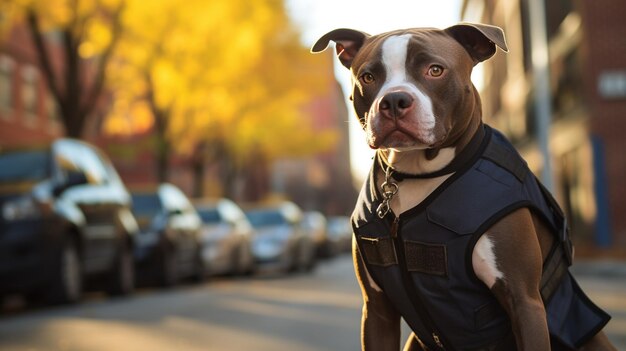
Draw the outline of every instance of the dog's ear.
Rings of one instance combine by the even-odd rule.
[[[493,56],[496,51],[496,46],[503,50],[504,52],[508,52],[504,33],[501,28],[494,26],[482,24],[463,23],[444,29],[464,47],[474,60],[474,64],[481,62]]]
[[[327,47],[330,41],[334,41],[336,44],[336,53],[340,61],[345,67],[349,69],[355,56],[362,46],[365,40],[370,35],[357,30],[341,28],[342,29],[336,29],[320,37],[311,49],[311,53],[318,53],[324,51]]]

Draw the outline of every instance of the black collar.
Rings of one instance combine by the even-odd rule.
[[[425,179],[434,178],[453,173],[459,170],[473,158],[482,144],[485,134],[485,128],[484,124],[481,124],[469,142],[460,153],[456,155],[450,163],[441,169],[433,172],[418,174],[412,174],[400,172],[392,168],[391,178],[399,182],[405,179]],[[382,169],[384,170],[390,167],[385,158],[380,155],[378,152],[376,156]]]

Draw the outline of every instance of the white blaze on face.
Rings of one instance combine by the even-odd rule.
[[[408,44],[411,36],[407,34],[399,36],[393,36],[385,40],[382,46],[382,61],[387,73],[387,80],[381,90],[381,94],[383,94],[391,87],[407,83],[406,60],[407,60]]]
[[[435,127],[435,118],[431,99],[418,88],[414,83],[410,81],[406,66],[408,47],[411,36],[410,33],[398,36],[393,36],[386,39],[382,46],[382,62],[386,70],[386,80],[372,106],[369,115],[374,116],[381,98],[387,94],[394,91],[403,91],[412,95],[416,100],[416,115],[413,117],[419,131],[419,135],[423,142],[432,143],[436,140],[432,129]]]

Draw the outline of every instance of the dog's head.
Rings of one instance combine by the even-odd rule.
[[[336,53],[341,63],[351,71],[353,84],[352,99],[356,113],[366,133],[367,142],[371,148],[401,150],[426,149],[436,150],[452,145],[455,141],[471,123],[481,119],[480,100],[470,79],[471,72],[474,65],[495,55],[496,46],[507,52],[504,35],[501,29],[493,26],[476,24],[459,24],[446,29],[420,28],[394,31],[372,36],[357,30],[347,29],[336,29],[322,36],[310,50],[315,53],[324,51],[331,40],[336,43]]]

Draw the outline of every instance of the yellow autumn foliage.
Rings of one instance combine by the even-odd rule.
[[[269,158],[304,155],[322,151],[331,146],[337,137],[333,130],[315,130],[303,107],[330,85],[331,69],[324,61],[310,56],[307,48],[301,46],[297,32],[290,22],[282,0],[151,0],[0,0],[2,14],[11,17],[23,17],[27,9],[34,9],[43,30],[70,29],[77,42],[81,58],[96,62],[115,40],[115,50],[106,67],[107,85],[113,99],[103,126],[106,133],[123,134],[143,132],[153,128],[157,113],[167,127],[164,136],[180,152],[190,152],[198,143],[226,145],[237,162],[245,162],[253,149]],[[114,16],[120,14],[119,33],[114,31]],[[327,74],[309,74],[326,69]]]
[[[128,107],[114,108],[105,125],[108,132],[129,131],[128,125],[145,127],[145,123],[128,123],[130,107],[152,93],[157,108],[167,114],[167,138],[181,152],[191,151],[198,142],[225,144],[240,163],[245,161],[251,150],[260,151],[268,158],[303,155],[321,151],[331,146],[336,138],[335,131],[315,131],[301,108],[327,85],[331,75],[307,75],[301,76],[302,70],[319,64],[319,60],[311,60],[307,49],[300,45],[298,36],[285,13],[282,1],[274,0],[249,1],[241,0],[189,0],[182,4],[176,0],[161,0],[157,1],[127,0],[123,17],[124,31],[115,57],[110,66],[109,79],[114,92]],[[145,118],[142,113],[136,118]]]

